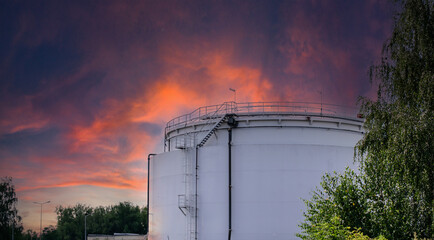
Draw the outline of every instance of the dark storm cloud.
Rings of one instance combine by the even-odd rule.
[[[59,130],[54,128],[38,131],[26,130],[0,136],[0,154],[4,152],[9,151],[14,152],[18,156],[27,158],[35,153],[43,155],[48,155],[52,153],[54,149],[59,147],[60,143],[58,142],[59,138]],[[2,156],[3,159],[6,156]]]

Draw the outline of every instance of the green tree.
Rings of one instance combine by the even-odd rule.
[[[381,231],[376,225],[372,218],[372,201],[366,187],[364,176],[356,174],[353,170],[348,168],[342,173],[325,174],[322,179],[321,188],[317,188],[312,194],[311,200],[304,200],[307,207],[306,211],[304,212],[305,220],[300,226],[303,232],[297,235],[303,239],[362,239],[381,235]]]
[[[141,208],[132,204],[129,202],[121,202],[119,204],[107,207],[101,206],[93,208],[80,204],[70,207],[66,207],[58,206],[56,210],[58,220],[56,233],[59,239],[81,239],[84,235],[84,217],[87,213],[87,233],[103,234],[107,234],[111,235],[115,233],[132,233],[145,234],[147,231],[146,226],[147,212],[146,208]]]
[[[312,225],[309,229],[304,235],[298,233],[298,236],[304,240],[368,240],[372,239],[365,235],[358,229],[353,230],[349,227],[344,227],[342,219],[337,216],[333,216],[327,221],[321,222],[317,224]],[[378,236],[377,240],[388,240],[382,236]]]
[[[148,233],[148,221],[147,217],[148,215],[148,211],[147,207],[145,207],[141,209],[140,214],[140,221],[141,229],[143,229],[143,233],[145,234]]]
[[[303,231],[302,239],[311,239],[319,231],[328,233],[329,228],[318,228],[318,226],[328,227],[334,216],[339,218],[343,226],[358,229],[362,233],[371,237],[382,235],[390,239],[433,238],[434,192],[434,141],[433,137],[434,129],[433,107],[434,103],[434,0],[405,0],[398,3],[400,11],[397,13],[392,37],[384,44],[381,62],[371,68],[371,81],[379,83],[377,100],[362,98],[361,112],[367,117],[364,126],[366,133],[356,147],[356,158],[360,163],[360,175],[347,170],[343,175],[325,175],[321,184],[322,189],[315,191],[312,199],[306,202],[305,222],[300,225]]]
[[[91,233],[108,233],[111,224],[109,219],[107,217],[107,207],[100,206],[95,208],[94,208],[91,214],[87,218],[88,232]]]
[[[50,225],[49,227],[45,227],[43,230],[43,239],[46,240],[58,240],[59,238],[57,233],[57,229],[54,226]]]
[[[56,207],[57,219],[57,232],[60,239],[67,240],[84,239],[84,218],[85,214],[91,213],[92,209],[88,206],[81,204],[77,204],[72,207],[64,207],[60,206]]]
[[[36,240],[38,237],[36,232],[32,230],[28,229],[30,230],[28,230],[24,233],[23,234],[22,239],[25,240]]]
[[[379,82],[379,86],[376,100],[362,98],[362,111],[366,117],[365,128],[367,133],[357,146],[357,156],[361,163],[373,204],[372,215],[377,226],[381,227],[385,235],[395,239],[410,239],[415,232],[418,237],[432,238],[433,234],[434,174],[434,148],[433,144],[434,122],[433,114],[434,106],[434,0],[407,0],[400,2],[399,8],[403,10],[396,17],[395,25],[391,39],[385,43],[381,63],[371,68],[371,81]]]
[[[112,232],[135,233],[139,233],[143,234],[145,230],[142,223],[140,222],[141,218],[141,212],[139,206],[134,206],[128,202],[122,202],[112,207],[109,215],[112,220]]]
[[[327,221],[323,221],[316,224],[311,225],[306,235],[299,235],[302,239],[307,240],[325,240],[327,239],[332,240],[344,240],[348,238],[350,234],[350,230],[342,225],[341,220],[338,216],[333,216]]]
[[[338,217],[343,225],[353,227],[354,229],[363,227],[363,229],[369,229],[364,227],[371,224],[367,210],[367,200],[364,194],[363,187],[364,186],[362,178],[355,174],[351,169],[347,168],[343,174],[325,174],[322,179],[321,188],[317,188],[312,194],[312,200],[304,200],[307,207],[307,209],[304,214],[305,218],[305,222],[301,224],[302,229],[309,233],[313,228],[317,229],[321,224],[330,222],[333,217]]]
[[[15,189],[11,177],[2,177],[0,183],[0,239],[10,239],[13,232],[15,237],[20,237],[23,229],[21,221],[21,217],[18,214],[16,207],[16,203],[18,202],[18,198],[16,196]]]

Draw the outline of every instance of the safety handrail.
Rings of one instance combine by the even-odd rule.
[[[265,114],[273,113],[316,114],[328,116],[344,117],[353,119],[358,118],[358,109],[353,107],[331,104],[304,102],[249,102],[243,103],[225,102],[218,105],[213,105],[200,107],[190,113],[176,117],[169,121],[166,125],[166,133],[175,127],[200,121],[208,120],[215,117],[231,113],[236,113],[240,114],[244,113]]]

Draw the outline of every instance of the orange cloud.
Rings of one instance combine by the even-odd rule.
[[[95,171],[91,169],[86,170],[85,165],[82,171],[69,171],[61,167],[56,166],[52,167],[47,167],[48,169],[42,173],[40,172],[27,172],[27,178],[32,181],[17,186],[17,192],[55,188],[60,188],[85,185],[103,187],[115,189],[128,189],[140,191],[144,191],[146,184],[146,175],[141,171],[138,172],[127,168],[121,169],[123,170],[105,168],[99,171]],[[45,174],[44,178],[39,177]],[[18,176],[17,179],[21,179]]]
[[[109,99],[105,101],[104,108],[89,126],[73,126],[68,136],[73,142],[70,149],[74,152],[104,152],[108,154],[118,154],[120,150],[118,142],[106,140],[113,139],[119,136],[124,136],[136,144],[130,148],[128,154],[120,156],[127,162],[139,158],[143,159],[147,152],[152,151],[154,146],[160,141],[163,136],[154,138],[143,132],[138,132],[134,124],[149,123],[154,123],[163,127],[166,122],[175,117],[189,112],[198,107],[232,100],[232,93],[227,89],[231,87],[237,89],[238,99],[242,101],[263,101],[272,98],[272,82],[263,78],[260,69],[244,66],[236,66],[230,64],[232,53],[226,49],[220,49],[203,53],[203,49],[185,50],[181,47],[175,48],[171,45],[170,51],[163,48],[162,53],[169,54],[161,56],[171,68],[156,81],[142,86],[144,94],[122,100]],[[199,77],[192,77],[190,73],[204,68],[208,78],[206,82]],[[185,55],[191,55],[188,59],[184,58]]]
[[[23,187],[16,190],[19,191],[26,191],[39,189],[54,188],[59,188],[75,186],[88,185],[118,189],[128,189],[137,190],[139,189],[135,183],[136,182],[130,181],[126,181],[119,183],[110,182],[106,182],[100,181],[102,182],[92,181],[69,181],[71,182],[67,182],[56,184],[46,185],[42,185],[31,187],[32,186]]]
[[[9,106],[2,106],[6,112],[4,114],[8,116],[0,118],[0,134],[12,134],[20,131],[27,130],[38,130],[43,128],[49,124],[50,122],[49,118],[41,113],[34,110],[32,104],[32,97],[27,96],[22,99],[18,100],[19,103],[17,107],[14,102]]]

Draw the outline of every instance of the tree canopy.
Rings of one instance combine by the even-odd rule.
[[[18,200],[16,196],[15,189],[11,177],[2,177],[0,183],[0,239],[7,239],[11,238],[12,234],[16,235],[21,233],[22,229],[21,217],[19,216],[16,208],[16,204]]]
[[[433,231],[434,175],[434,116],[434,1],[430,0],[410,0],[400,2],[402,11],[397,14],[392,37],[385,43],[382,58],[380,64],[371,67],[371,80],[379,83],[376,101],[362,97],[362,111],[366,117],[365,128],[367,133],[357,146],[357,155],[365,174],[372,197],[378,202],[378,209],[381,213],[375,221],[388,229],[391,224],[396,226],[400,224],[406,225],[405,236],[410,237],[414,232],[421,237],[432,237]]]
[[[47,232],[55,237],[54,239],[79,239],[84,237],[84,219],[87,214],[87,233],[104,234],[111,235],[115,233],[134,233],[143,234],[147,233],[147,209],[138,207],[128,202],[121,202],[120,204],[105,207],[101,206],[94,208],[81,204],[66,207],[60,206],[56,207],[57,219],[57,229],[47,229]],[[55,230],[58,232],[54,234]]]
[[[322,179],[321,187],[316,189],[312,194],[312,200],[304,200],[307,208],[304,214],[306,219],[300,226],[304,233],[296,235],[305,240],[324,239],[369,239],[369,237],[377,237],[380,239],[385,239],[372,216],[375,215],[374,211],[375,207],[366,189],[366,184],[364,176],[359,175],[349,168],[343,173],[325,174]]]
[[[370,68],[370,81],[378,86],[377,99],[361,98],[361,111],[366,119],[364,126],[366,132],[362,140],[357,144],[355,156],[361,167],[359,175],[349,170],[342,174],[328,175],[324,177],[320,188],[315,191],[311,200],[306,202],[305,222],[301,224],[304,234],[299,236],[305,239],[313,239],[319,226],[329,226],[325,223],[335,222],[353,230],[358,229],[369,237],[384,236],[389,239],[433,238],[434,197],[434,120],[433,116],[434,104],[434,0],[404,0],[398,1],[393,32],[391,38],[384,43],[381,61]],[[360,220],[355,222],[354,217]]]

